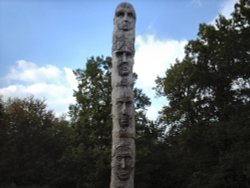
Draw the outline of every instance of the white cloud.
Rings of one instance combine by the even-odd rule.
[[[219,13],[228,18],[229,18],[231,14],[234,10],[234,5],[239,1],[237,0],[225,0],[221,7],[221,8],[219,12]]]
[[[225,16],[227,18],[231,18],[231,14],[234,10],[234,5],[238,2],[240,1],[238,0],[226,0],[222,1],[221,7],[219,11],[218,10],[218,14],[210,23],[211,24],[215,24],[215,21],[218,17],[218,15],[221,15]]]
[[[64,70],[67,82],[69,83],[71,88],[76,89],[78,85],[77,81],[73,72],[72,69],[68,68],[65,67]]]
[[[19,60],[9,71],[5,79],[8,84],[6,87],[0,88],[0,95],[4,95],[4,98],[11,97],[19,97],[21,98],[33,95],[37,98],[46,99],[49,108],[55,111],[57,115],[67,112],[69,104],[75,103],[75,99],[73,96],[73,90],[76,90],[78,84],[71,69],[66,67],[61,68],[51,65],[38,66],[37,64],[23,60]],[[155,91],[151,88],[155,87],[155,80],[157,76],[164,76],[165,71],[171,66],[169,65],[175,63],[176,58],[181,59],[184,57],[184,47],[187,41],[165,40],[159,40],[153,35],[146,35],[144,36],[140,35],[136,37],[136,50],[134,70],[138,75],[137,85],[136,87],[143,89],[147,96],[151,98],[152,105],[148,110],[147,117],[153,120],[157,119],[158,112],[162,107],[167,102],[165,98],[155,98]]]
[[[163,76],[166,70],[170,65],[175,63],[176,58],[181,59],[184,57],[184,46],[188,43],[184,39],[183,41],[171,40],[161,40],[157,39],[154,35],[150,35],[142,36],[140,35],[136,37],[136,49],[135,60],[134,71],[139,75],[138,83],[141,87],[146,88],[152,88],[155,84],[155,80],[157,76]]]
[[[184,40],[180,41],[174,40],[161,40],[157,39],[154,35],[138,35],[136,38],[136,49],[134,70],[138,75],[138,80],[136,85],[138,88],[142,88],[146,95],[151,98],[152,105],[148,108],[147,117],[154,120],[158,115],[158,113],[167,102],[166,98],[156,98],[155,93],[152,89],[155,85],[155,80],[157,76],[163,77],[165,72],[170,67],[171,64],[174,64],[176,59],[180,59],[181,60],[184,56],[184,47],[188,41]],[[224,0],[219,11],[218,15],[221,14],[226,17],[230,17],[230,15],[234,10],[234,4],[239,0]],[[201,0],[192,0],[193,4],[201,5]],[[214,24],[215,20],[218,16],[215,17],[211,23]]]
[[[52,65],[47,65],[40,67],[35,64],[34,63],[23,60],[18,60],[15,65],[11,68],[9,73],[7,74],[7,78],[9,81],[13,80],[17,80],[27,82],[43,82],[50,81],[50,82],[54,80],[55,82],[60,75],[62,73],[60,69]]]
[[[154,35],[147,35],[143,36],[139,34],[136,38],[136,50],[135,59],[134,70],[138,75],[138,79],[136,85],[139,88],[143,89],[146,95],[151,98],[152,106],[148,110],[147,117],[151,119],[156,119],[158,112],[166,102],[166,100],[161,98],[155,99],[155,91],[151,89],[155,86],[155,80],[159,75],[160,77],[164,76],[165,72],[171,66],[169,65],[174,64],[176,59],[180,59],[181,60],[184,56],[184,47],[187,43],[186,39],[182,41],[172,40],[161,40],[157,39]]]
[[[32,95],[34,95],[36,98],[45,99],[47,104],[49,108],[55,111],[56,115],[59,115],[68,111],[68,105],[76,102],[73,96],[73,90],[77,88],[77,82],[71,69],[66,67],[62,69],[52,65],[39,66],[34,63],[23,60],[19,60],[10,70],[5,79],[9,85],[3,88],[0,88],[0,93],[5,99],[9,97],[16,97],[23,98]]]

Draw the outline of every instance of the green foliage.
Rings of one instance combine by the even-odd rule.
[[[168,98],[169,103],[162,109],[158,124],[147,119],[145,115],[146,107],[150,105],[149,98],[138,88],[134,88],[136,115],[136,156],[135,187],[142,188],[160,187],[169,188],[250,188],[250,143],[249,139],[250,133],[250,85],[250,63],[250,6],[246,0],[241,0],[236,6],[231,18],[227,19],[221,16],[216,20],[216,25],[201,24],[197,39],[189,41],[185,50],[186,55],[184,59],[175,63],[166,73],[165,77],[157,79],[157,94]],[[0,187],[45,187],[62,188],[66,187],[77,188],[100,188],[109,187],[110,175],[110,162],[112,121],[111,112],[111,57],[91,57],[86,64],[86,69],[78,69],[74,71],[78,82],[78,87],[74,94],[77,103],[69,107],[70,123],[63,118],[55,118],[52,112],[47,110],[45,102],[32,97],[24,99],[10,99],[5,102],[0,99]],[[134,83],[138,76],[134,75]]]
[[[86,70],[78,69],[74,72],[79,83],[77,91],[73,92],[76,99],[76,104],[70,106],[70,113],[72,126],[74,130],[74,140],[72,146],[68,149],[66,161],[75,168],[67,169],[68,173],[73,173],[75,187],[102,187],[102,184],[109,184],[110,165],[111,131],[112,124],[111,119],[111,100],[110,96],[111,90],[111,69],[110,71],[111,63],[111,58],[104,59],[100,57],[95,58],[93,57],[86,62]]]
[[[177,154],[176,159],[184,161],[183,164],[180,163],[171,169],[175,177],[184,182],[173,187],[203,187],[207,188],[214,187],[250,187],[249,167],[250,163],[249,157],[250,153],[248,149],[250,143],[248,139],[250,135],[250,130],[249,128],[250,120],[249,116],[250,112],[250,66],[249,62],[250,58],[250,6],[246,0],[241,0],[236,6],[231,18],[227,19],[221,15],[217,20],[215,25],[201,24],[199,30],[197,39],[189,41],[186,47],[186,56],[182,61],[178,61],[170,69],[166,71],[166,76],[162,78],[157,78],[157,91],[158,95],[166,96],[170,103],[165,106],[161,112],[160,123],[164,126],[168,128],[168,132],[165,143],[169,145],[169,156],[172,150]],[[176,163],[174,158],[167,158],[174,164]],[[179,176],[180,171],[183,176]]]
[[[78,81],[78,88],[74,93],[76,100],[76,104],[70,106],[69,114],[71,118],[70,124],[63,119],[55,118],[52,112],[46,110],[46,106],[44,102],[33,98],[19,99],[11,99],[5,103],[1,100],[0,111],[1,130],[0,145],[1,156],[0,169],[2,175],[0,178],[0,185],[8,186],[45,186],[59,188],[67,187],[78,188],[85,187],[98,188],[109,187],[110,175],[112,122],[111,111],[111,58],[93,57],[86,62],[86,70],[78,69],[74,72]],[[138,167],[136,177],[138,185],[144,181],[145,173],[143,161],[150,161],[149,157],[153,155],[151,149],[157,145],[161,132],[154,123],[148,120],[145,115],[146,107],[150,105],[149,98],[139,89],[135,87],[134,91],[136,115],[135,114],[137,135],[136,141],[138,154],[137,159]],[[138,77],[134,75],[134,82]]]
[[[112,125],[111,108],[111,94],[112,90],[111,85],[111,71],[112,61],[110,57],[102,58],[104,57],[92,57],[87,60],[86,69],[78,69],[74,72],[79,83],[77,91],[73,92],[76,99],[76,104],[70,106],[70,114],[72,121],[72,127],[74,128],[75,134],[74,142],[72,146],[68,151],[66,159],[74,168],[70,168],[74,170],[75,178],[75,187],[93,187],[98,188],[109,187],[110,178],[111,146]],[[156,126],[145,117],[145,108],[151,104],[148,97],[139,89],[135,88],[134,91],[136,115],[136,121],[138,144],[143,140],[145,141],[148,137],[154,134],[155,139],[157,139],[158,134],[149,132],[152,131],[156,131]],[[138,76],[134,75],[134,80],[135,82]],[[147,142],[154,141],[151,138]],[[145,145],[143,150],[146,150]]]
[[[1,126],[0,149],[0,184],[3,185],[5,184],[24,185],[22,186],[35,184],[38,185],[46,185],[53,180],[56,174],[57,166],[67,142],[65,135],[68,123],[64,120],[55,118],[52,112],[47,110],[44,101],[43,101],[31,97],[23,99],[14,98],[5,102],[1,101]]]

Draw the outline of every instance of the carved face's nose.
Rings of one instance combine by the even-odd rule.
[[[126,115],[127,111],[126,108],[126,104],[124,103],[123,102],[122,107],[121,111],[122,109],[122,114],[125,115]]]
[[[124,15],[124,21],[128,22],[128,14],[126,12]]]
[[[125,158],[122,158],[121,161],[121,167],[123,170],[126,166]]]
[[[123,53],[122,56],[122,62],[127,62],[127,58],[126,53]]]

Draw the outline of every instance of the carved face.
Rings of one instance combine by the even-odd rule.
[[[128,137],[128,133],[127,128],[121,128],[119,131],[119,135],[122,139],[123,136],[123,138]]]
[[[129,75],[130,71],[129,64],[128,62],[121,62],[119,65],[118,69],[119,71],[119,75],[124,76],[125,76]]]
[[[131,171],[132,171],[133,167],[133,162],[132,153],[131,149],[126,146],[121,146],[117,148],[116,149],[114,153],[112,164],[112,166],[114,169],[114,171],[117,176],[120,180],[125,180],[129,179]]]
[[[125,76],[130,75],[128,74],[132,71],[131,68],[133,61],[133,54],[131,52],[127,51],[117,51],[115,54],[118,61],[118,72],[120,76]]]
[[[125,77],[123,77],[119,84],[119,86],[128,86],[128,79]]]
[[[135,19],[136,17],[135,12],[132,6],[133,5],[131,5],[127,3],[121,3],[116,9],[114,20],[115,24],[118,28],[120,30],[127,31],[133,29],[135,25]]]
[[[132,116],[133,110],[133,102],[131,98],[129,97],[125,97],[121,98],[118,98],[116,102],[118,114],[119,123],[120,127],[128,127],[130,122],[130,120]]]

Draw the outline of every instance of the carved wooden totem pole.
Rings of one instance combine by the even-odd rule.
[[[133,85],[132,72],[134,61],[134,56],[135,52],[134,48],[135,32],[135,24],[136,16],[135,11],[132,5],[128,3],[120,3],[115,10],[112,53],[112,115],[113,119],[112,142],[112,151],[111,174],[111,181],[110,188],[134,188],[134,175],[135,153],[135,129],[134,108]]]

